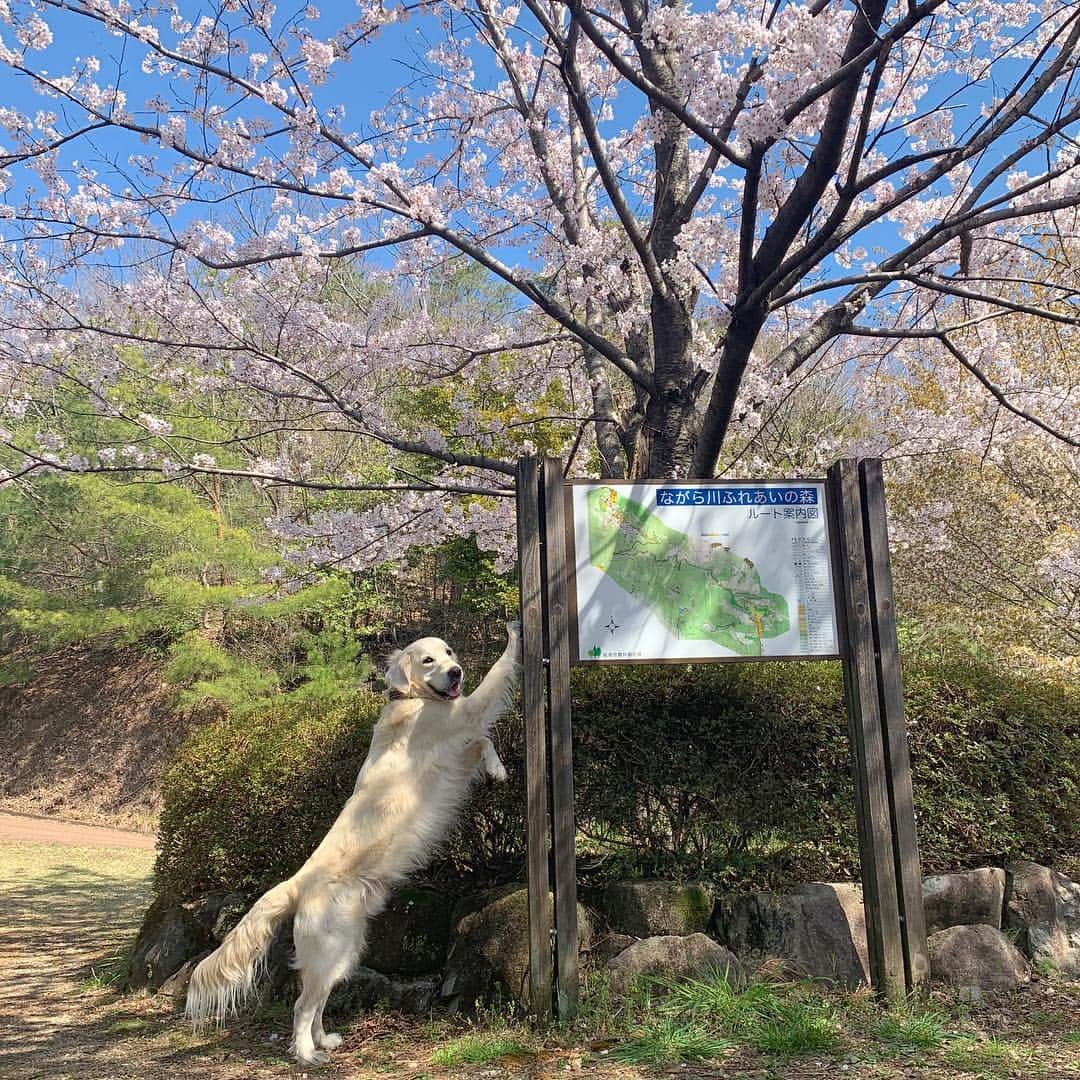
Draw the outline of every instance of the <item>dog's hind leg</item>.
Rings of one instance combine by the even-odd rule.
[[[302,1064],[323,1064],[329,1061],[329,1054],[315,1046],[312,1027],[315,1016],[321,1013],[336,980],[327,977],[327,973],[320,970],[314,970],[302,975],[302,991],[294,1007],[293,1039],[291,1049],[298,1062]]]
[[[312,1036],[314,1045],[318,1048],[326,1051],[333,1050],[340,1046],[343,1040],[343,1036],[335,1032],[326,1032],[323,1027],[323,1012],[325,1005],[325,1001],[323,1006],[318,1009],[312,1021]]]
[[[323,1014],[326,1002],[325,998],[314,1014],[311,1024],[312,1039],[314,1044],[318,1049],[326,1051],[333,1050],[340,1046],[343,1037],[339,1034],[334,1032],[326,1033],[323,1027]],[[353,960],[341,978],[347,978],[357,957],[362,953],[366,936],[366,917],[360,917],[357,924],[349,928],[353,934],[353,938],[349,950]]]
[[[299,916],[294,924],[295,964],[301,975],[302,989],[294,1008],[292,1051],[300,1063],[321,1065],[330,1059],[326,1051],[336,1048],[341,1042],[340,1035],[324,1033],[322,1022],[323,1009],[334,986],[349,975],[355,965],[363,935],[363,925],[352,925],[347,911],[341,911],[336,918],[318,920],[313,924]]]

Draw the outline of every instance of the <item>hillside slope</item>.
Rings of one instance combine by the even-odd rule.
[[[160,806],[160,778],[174,751],[192,727],[208,717],[179,714],[170,706],[173,689],[164,684],[156,661],[135,649],[97,650],[81,647],[67,649],[33,661],[34,674],[21,685],[0,687],[0,809],[24,813],[38,813],[98,824],[153,829]]]

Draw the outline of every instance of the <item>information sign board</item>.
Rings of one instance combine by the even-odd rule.
[[[727,660],[835,657],[840,656],[825,480],[800,480],[729,482],[592,481],[568,483],[570,587],[571,656],[574,663]]]

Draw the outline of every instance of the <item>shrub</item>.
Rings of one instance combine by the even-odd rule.
[[[164,776],[155,890],[159,895],[190,896],[221,888],[254,895],[295,871],[329,827],[351,792],[382,702],[374,695],[362,692],[346,705],[329,708],[305,704],[223,719],[193,732]]]
[[[574,702],[577,798],[581,848],[610,864],[609,873],[627,876],[700,876],[722,887],[771,887],[795,881],[856,878],[858,854],[841,666],[835,662],[678,668],[593,669],[577,673]],[[1022,856],[1055,863],[1080,855],[1080,831],[1075,810],[1080,794],[1080,691],[1031,676],[1004,673],[968,658],[949,660],[910,654],[905,658],[905,700],[924,871],[940,872]]]
[[[573,678],[579,866],[586,886],[619,877],[701,878],[725,889],[774,887],[800,881],[857,877],[857,841],[840,666],[834,663],[577,669]],[[1002,674],[973,659],[948,661],[914,654],[905,658],[905,684],[923,868],[937,873],[1020,856],[1063,866],[1080,853],[1075,807],[1080,799],[1080,691],[1027,676]],[[322,836],[353,786],[382,699],[365,693],[345,707],[294,706],[221,722],[194,734],[166,778],[157,889],[187,895],[213,887],[255,892],[294,871]],[[511,776],[507,785],[479,784],[461,826],[425,874],[425,880],[483,886],[524,878],[523,762],[520,717],[501,724],[495,740]]]

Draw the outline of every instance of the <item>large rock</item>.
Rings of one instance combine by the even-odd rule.
[[[743,959],[781,958],[799,975],[834,981],[851,988],[868,982],[868,957],[862,891],[860,886],[848,883],[827,884],[811,883],[782,894],[764,892],[726,897],[718,903],[713,920],[713,935]]]
[[[477,1001],[488,1000],[512,1001],[524,1007],[529,1006],[529,947],[527,890],[520,886],[510,886],[485,896],[480,902],[462,907],[463,914],[456,913],[454,930],[440,991],[443,1004],[451,1010],[471,1008]],[[591,924],[585,909],[578,905],[578,949],[587,944],[591,936]]]
[[[982,924],[1000,928],[1004,904],[1005,872],[999,868],[979,868],[968,872],[927,876],[921,882],[927,932],[932,933],[952,926]]]
[[[235,926],[251,907],[253,902],[241,894],[233,892],[216,891],[204,895],[186,903],[185,906],[193,916],[213,937],[217,943],[222,942],[230,930]]]
[[[230,892],[213,892],[184,903],[185,908],[213,937],[213,947],[218,946],[256,902],[241,894]],[[292,964],[294,953],[292,937],[292,920],[290,916],[279,925],[269,946],[260,970],[260,977],[269,984],[271,997],[291,997],[297,980]],[[170,984],[161,988],[163,992],[171,993],[175,998],[181,980],[174,983],[170,978]]]
[[[247,899],[237,893],[215,892],[182,902],[163,900],[156,901],[147,912],[135,942],[125,984],[128,989],[146,988],[177,998],[182,996],[196,962],[216,948],[252,905]],[[293,985],[291,918],[279,926],[266,955],[261,974],[269,983],[274,996],[282,996]]]
[[[674,935],[652,936],[636,942],[619,953],[605,965],[612,992],[621,995],[641,976],[658,976],[670,978],[702,978],[717,973],[723,974],[731,981],[738,981],[741,971],[737,959],[729,950],[702,933],[688,935]]]
[[[182,1011],[185,1005],[187,991],[193,972],[199,961],[196,957],[184,962],[179,969],[165,980],[157,990],[158,996],[170,998],[173,1004],[177,1009]]]
[[[932,977],[958,990],[962,997],[977,1001],[987,992],[1011,990],[1030,982],[1031,970],[1028,961],[999,929],[983,924],[968,926],[953,926],[928,936],[928,949]]]
[[[588,965],[593,968],[601,968],[610,960],[638,941],[635,936],[619,933],[609,933],[601,937],[595,937],[588,948]]]
[[[148,910],[135,942],[126,982],[128,988],[157,990],[189,960],[213,948],[216,943],[210,929],[192,912],[192,905],[158,900]]]
[[[372,921],[363,960],[366,966],[379,972],[417,975],[440,970],[445,960],[449,942],[453,897],[429,889],[405,888],[395,895],[382,913]]]
[[[439,976],[434,974],[418,977],[390,976],[367,967],[359,967],[347,982],[335,988],[327,1003],[327,1013],[352,1015],[379,1007],[384,1007],[412,1015],[427,1015],[431,1010],[439,984]]]
[[[1052,968],[1069,977],[1080,977],[1080,884],[1051,869],[1032,862],[1018,862],[1009,867],[1007,873],[1007,901],[1005,915],[1006,928],[1017,932],[1017,945],[1038,966]]]
[[[601,903],[602,913],[614,931],[639,937],[698,933],[706,930],[713,909],[713,897],[699,884],[681,884],[661,880],[610,883],[604,890]]]

